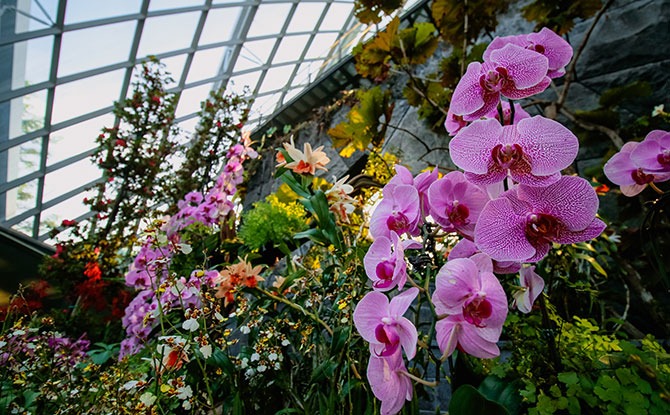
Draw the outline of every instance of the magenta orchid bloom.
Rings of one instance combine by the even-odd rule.
[[[546,187],[536,187],[521,185],[506,192],[502,196],[487,203],[481,213],[475,228],[475,242],[481,251],[500,261],[537,262],[547,254],[553,243],[567,244],[587,241],[596,237],[603,231],[606,225],[595,217],[599,202],[595,191],[585,179],[572,176],[563,176],[559,181]]]
[[[430,213],[434,220],[446,231],[458,231],[469,237],[473,237],[475,224],[482,209],[489,199],[486,193],[468,181],[462,172],[454,171],[433,183],[428,190],[428,203],[430,207]]]
[[[656,181],[664,181],[666,175],[661,174],[657,175],[645,172],[642,168],[638,167],[631,159],[631,153],[642,143],[636,142],[626,142],[619,152],[609,159],[603,168],[605,174],[610,181],[620,186],[621,192],[625,195],[631,197],[640,193],[646,188],[649,183]]]
[[[413,391],[410,379],[402,373],[407,371],[400,352],[387,357],[378,357],[373,354],[370,358],[367,371],[367,376],[374,395],[382,402],[380,413],[383,415],[389,415],[396,414],[401,411],[405,401],[411,401],[413,396]]]
[[[514,300],[512,306],[516,308],[523,313],[530,313],[532,309],[533,304],[542,292],[545,285],[544,280],[535,271],[535,266],[523,266],[520,271],[520,289],[513,294]]]
[[[381,236],[376,239],[370,247],[364,258],[364,264],[367,275],[372,280],[374,289],[382,292],[390,290],[397,286],[398,290],[402,290],[407,279],[407,265],[404,258],[404,246],[396,232],[390,231],[391,239]]]
[[[459,115],[466,121],[473,121],[485,116],[495,109],[499,102],[501,95],[509,99],[522,99],[544,91],[552,80],[546,76],[548,69],[548,58],[534,51],[523,48],[513,44],[508,44],[503,47],[492,51],[485,63],[473,62],[469,64],[466,72],[457,85],[453,94],[450,109],[455,115]]]
[[[565,75],[565,67],[571,59],[573,54],[573,50],[569,43],[554,32],[547,28],[543,28],[540,32],[514,36],[498,37],[493,40],[489,45],[483,55],[483,60],[488,60],[492,52],[502,48],[508,44],[512,44],[526,49],[534,51],[547,57],[548,61],[548,67],[547,76],[551,78],[555,78]]]
[[[507,300],[502,286],[493,273],[493,265],[491,259],[484,254],[477,254],[471,258],[462,258],[449,261],[439,271],[436,278],[436,288],[431,299],[438,314],[445,314],[449,316],[437,322],[436,327],[437,340],[443,355],[449,356],[457,346],[467,353],[477,357],[490,358],[499,355],[499,350],[496,344],[502,331],[502,327],[507,315]]]
[[[510,103],[507,101],[501,101],[501,104],[503,116],[503,120],[500,120],[500,114],[497,107],[484,117],[487,118],[496,119],[503,125],[510,125],[518,123],[521,119],[531,118],[530,114],[524,110],[522,106],[518,103],[514,103],[514,118],[512,121],[512,115]]]
[[[631,161],[645,171],[657,173],[670,173],[670,132],[659,130],[653,130],[645,138],[630,154]]]
[[[578,138],[558,122],[539,116],[521,120],[518,124],[503,127],[495,120],[480,120],[463,129],[451,140],[449,147],[452,160],[454,164],[465,171],[465,177],[476,185],[487,185],[503,181],[508,175],[517,182],[531,186],[546,186],[559,180],[561,170],[569,166],[576,157],[579,147]]]
[[[430,185],[438,179],[438,168],[418,174],[415,178],[407,168],[401,165],[395,165],[396,174],[389,182],[386,186],[402,185],[402,184],[415,186],[419,195],[421,212],[424,217],[427,213],[426,207],[427,205],[427,192]]]
[[[383,293],[377,291],[369,292],[357,305],[353,316],[356,327],[361,336],[370,343],[370,350],[373,355],[387,357],[399,352],[401,345],[410,360],[415,356],[418,336],[416,328],[408,319],[403,316],[419,292],[417,288],[413,287],[389,300]]]
[[[475,243],[468,239],[463,238],[450,250],[447,259],[449,261],[459,258],[469,258],[481,252]],[[498,274],[516,274],[521,268],[521,263],[517,261],[499,261],[493,260],[493,271]]]
[[[390,232],[394,231],[401,235],[406,233],[411,234],[418,234],[418,225],[421,218],[420,211],[420,198],[417,189],[411,185],[387,185],[383,191],[383,199],[374,211],[370,220],[370,233],[374,239],[383,236],[390,239]]]
[[[450,136],[455,136],[462,128],[466,127],[469,123],[464,120],[462,116],[454,114],[450,106],[447,113],[444,126]]]

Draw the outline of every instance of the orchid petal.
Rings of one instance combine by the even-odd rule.
[[[525,217],[521,217],[515,214],[511,201],[507,198],[503,197],[488,202],[481,214],[475,228],[475,242],[481,251],[487,254],[497,261],[522,261],[535,254],[535,249],[526,238],[525,233],[526,222]]]

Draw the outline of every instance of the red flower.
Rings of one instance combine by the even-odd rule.
[[[96,281],[101,280],[102,274],[99,264],[96,262],[88,262],[85,267],[84,274],[84,275],[88,277],[90,281]]]
[[[67,220],[67,219],[62,221],[61,226],[66,227],[76,226],[77,225],[77,221],[73,220]]]

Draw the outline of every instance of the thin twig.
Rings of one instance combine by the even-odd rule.
[[[566,117],[572,122],[585,129],[591,131],[597,131],[602,133],[608,136],[613,143],[618,149],[622,148],[624,144],[623,139],[619,136],[617,132],[609,128],[602,125],[597,124],[582,120],[578,118],[570,111],[561,106],[560,113]]]

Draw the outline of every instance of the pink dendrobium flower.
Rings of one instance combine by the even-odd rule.
[[[374,289],[382,292],[387,291],[397,286],[399,291],[402,290],[407,279],[407,265],[404,258],[404,248],[402,243],[396,232],[391,231],[391,239],[381,236],[376,239],[370,247],[364,258],[364,264],[367,275],[372,280]]]
[[[450,251],[447,258],[448,261],[459,258],[469,258],[476,254],[480,253],[479,249],[475,243],[468,239],[462,238]],[[521,268],[521,263],[517,261],[499,261],[493,260],[493,269],[496,274],[513,274],[518,272]]]
[[[412,385],[410,379],[402,374],[406,369],[401,353],[396,353],[387,357],[378,357],[372,354],[368,365],[367,376],[374,395],[382,402],[380,411],[381,415],[391,415],[400,412],[406,400],[411,402],[413,394]]]
[[[482,209],[489,199],[486,193],[468,181],[462,172],[454,171],[433,183],[428,190],[428,204],[430,208],[430,213],[434,220],[444,229],[448,231],[456,230],[469,237],[473,237],[475,224]]]
[[[496,356],[500,353],[496,344],[502,331],[502,327],[507,315],[507,300],[502,286],[493,273],[493,265],[491,260],[486,254],[477,254],[470,258],[462,258],[449,261],[440,270],[436,278],[436,288],[431,299],[438,314],[446,314],[450,316],[437,322],[436,331],[438,344],[444,355],[450,355],[458,344],[467,353],[477,357],[488,358]]]
[[[373,355],[387,357],[397,353],[401,346],[410,360],[415,356],[418,336],[417,331],[412,322],[403,316],[418,294],[418,289],[413,287],[389,300],[383,293],[377,291],[369,292],[357,305],[353,316],[356,327],[361,336],[370,343],[370,350]]]
[[[488,60],[492,52],[502,48],[509,43],[541,54],[547,57],[548,61],[548,68],[547,75],[551,78],[555,78],[565,75],[564,67],[568,64],[571,59],[573,54],[573,50],[569,43],[554,32],[547,28],[543,28],[540,32],[523,35],[500,37],[495,38],[489,45],[483,55],[483,59]]]
[[[418,191],[414,186],[408,185],[387,185],[383,191],[383,199],[376,208],[371,217],[370,222],[370,233],[373,238],[384,236],[390,239],[390,232],[394,231],[401,235],[405,233],[416,234],[418,225],[421,218],[420,211],[420,200]]]
[[[670,179],[670,172],[666,173],[652,172],[645,169],[634,162],[632,158],[632,155],[642,143],[638,142],[626,142],[621,150],[606,162],[603,168],[605,174],[610,181],[620,186],[621,192],[625,195],[631,197],[636,195],[643,191],[650,182],[661,182]],[[654,166],[653,161],[643,157],[644,151],[638,154],[637,161],[649,161],[646,164]]]
[[[514,298],[512,306],[524,313],[530,313],[534,302],[541,294],[545,285],[544,280],[534,271],[536,266],[523,266],[520,271],[520,289],[512,295]]]
[[[503,181],[508,175],[521,184],[532,186],[546,186],[559,180],[561,170],[569,166],[575,159],[579,146],[578,140],[572,132],[558,122],[539,116],[521,120],[518,124],[503,127],[495,120],[480,120],[463,129],[451,141],[449,146],[452,162],[465,171],[465,177],[476,185],[487,185]]]
[[[631,152],[630,157],[632,162],[645,171],[657,173],[670,173],[670,132],[659,130],[654,130],[649,133],[641,143]],[[669,174],[665,179],[670,178]]]
[[[603,231],[606,225],[595,217],[598,209],[598,199],[595,191],[585,179],[572,176],[563,176],[560,180],[546,187],[536,187],[521,185],[504,193],[502,196],[487,203],[481,213],[475,228],[475,242],[481,251],[500,261],[537,262],[547,254],[553,243],[565,244],[587,241],[596,237]]]
[[[509,99],[522,99],[544,91],[552,80],[546,76],[548,68],[548,59],[541,54],[512,44],[508,44],[500,49],[493,50],[490,54],[489,59],[483,63],[473,62],[469,64],[466,72],[459,82],[454,91],[450,107],[453,114],[461,116],[466,121],[473,121],[487,115],[498,105],[501,95]]]

